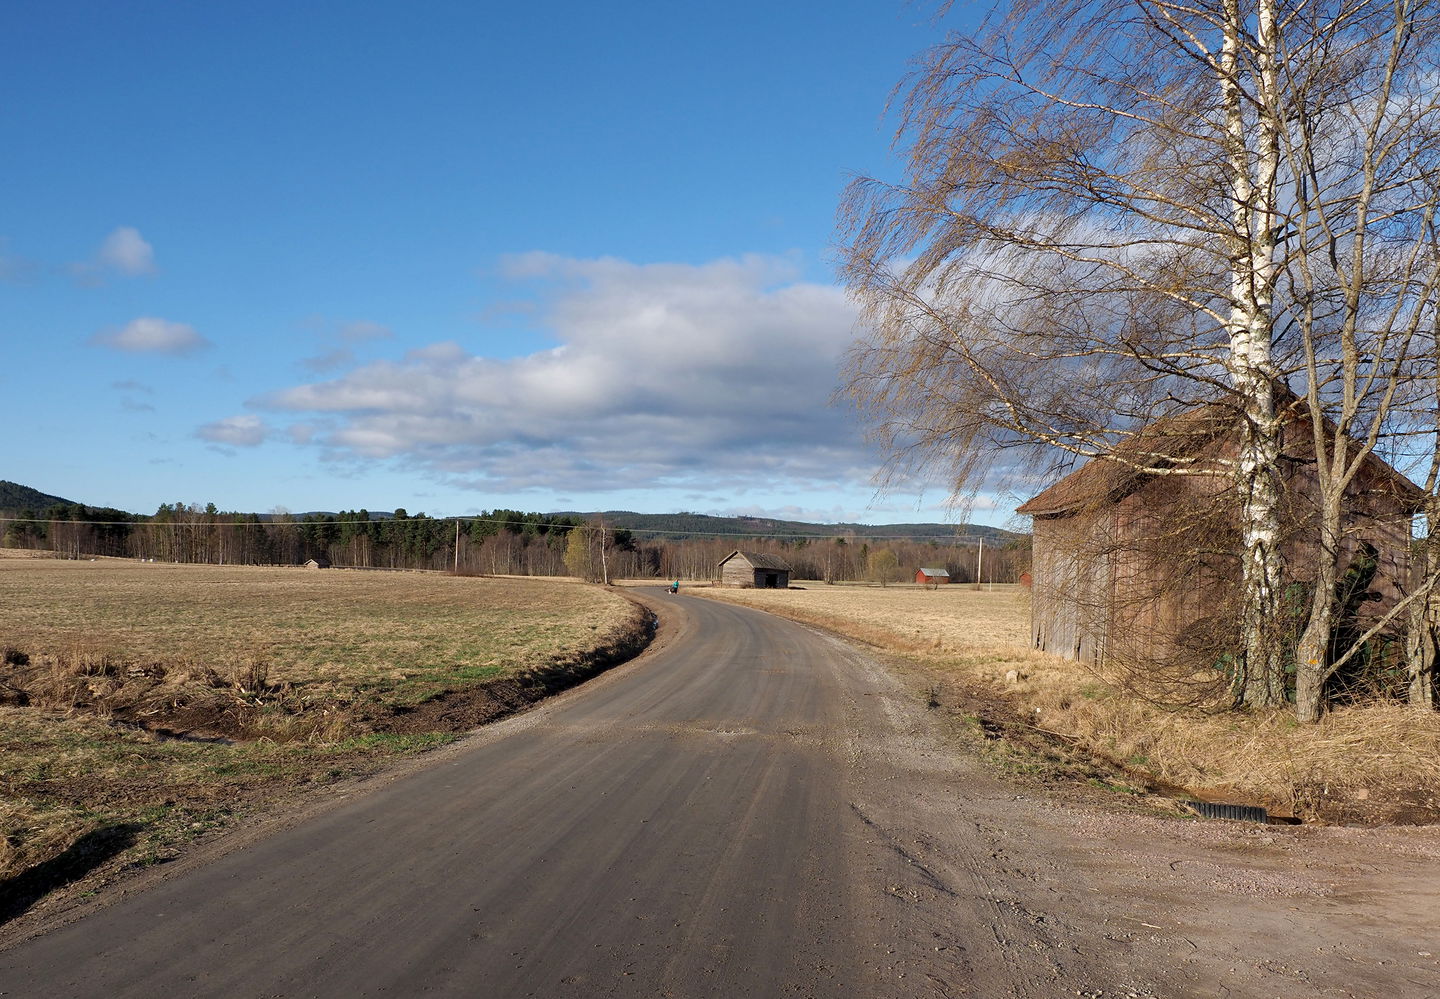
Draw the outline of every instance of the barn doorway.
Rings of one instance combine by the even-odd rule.
[[[778,588],[779,573],[774,572],[765,572],[762,577],[761,588]]]

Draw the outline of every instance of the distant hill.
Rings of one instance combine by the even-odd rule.
[[[1001,544],[1026,536],[994,527],[970,524],[910,523],[877,525],[850,523],[821,524],[761,517],[719,517],[695,513],[646,514],[629,511],[584,512],[564,511],[545,515],[551,517],[572,517],[585,520],[603,516],[608,527],[632,530],[647,538],[680,539],[733,538],[737,547],[743,547],[746,539],[794,540],[798,538],[866,540],[899,540],[974,545],[983,537],[987,543]],[[14,513],[25,509],[40,513],[56,505],[77,505],[73,501],[5,480],[0,480],[0,511]],[[288,514],[298,521],[336,516],[331,512],[313,511]],[[394,515],[392,511],[369,511],[370,521],[391,520]],[[259,513],[258,517],[263,523],[275,520],[275,513]]]
[[[297,521],[304,521],[308,519],[321,519],[329,517],[339,517],[343,513],[349,513],[349,511],[307,511],[303,512],[292,512],[286,515]],[[363,507],[357,507],[355,511],[364,510],[368,513],[368,518],[370,522],[390,520],[394,518],[393,512],[388,510],[381,511],[373,510]],[[255,514],[263,522],[271,522],[276,519],[277,513],[269,512]]]
[[[628,511],[583,512],[566,511],[553,516],[569,515],[587,519],[603,516],[608,526],[644,532],[646,536],[676,539],[715,537],[735,537],[738,543],[745,538],[853,538],[857,540],[903,540],[945,542],[963,538],[965,543],[977,543],[979,538],[998,544],[1023,536],[999,528],[969,524],[917,523],[873,525],[852,523],[823,524],[755,517],[718,517],[695,513],[645,514]]]
[[[0,480],[0,510],[14,512],[24,510],[30,510],[38,513],[56,505],[73,505],[73,501],[49,494],[43,493],[33,488],[6,480]]]

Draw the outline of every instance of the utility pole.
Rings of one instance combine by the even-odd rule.
[[[457,517],[456,522],[455,547],[454,554],[454,571],[458,576],[459,543],[460,539],[460,521]]]
[[[981,588],[982,580],[983,553],[984,545],[984,537],[982,534],[979,539],[979,547],[977,557],[976,588],[977,590]]]
[[[608,568],[606,553],[606,536],[605,523],[602,515],[600,522],[600,553],[602,565],[602,578],[604,585],[609,585]]]

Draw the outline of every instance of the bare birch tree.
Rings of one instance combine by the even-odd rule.
[[[1426,494],[1426,504],[1422,514],[1424,533],[1417,539],[1414,551],[1416,561],[1415,574],[1420,591],[1407,609],[1406,630],[1406,653],[1407,695],[1410,704],[1426,711],[1436,707],[1435,678],[1437,661],[1440,657],[1440,595],[1425,587],[1425,583],[1434,580],[1440,560],[1440,538],[1436,532],[1436,520],[1440,515],[1440,390],[1430,397],[1435,400],[1430,411],[1432,419],[1430,429],[1434,442],[1423,487]]]
[[[1337,586],[1356,548],[1349,508],[1365,503],[1361,478],[1379,450],[1406,458],[1403,440],[1413,434],[1417,414],[1433,410],[1435,300],[1440,276],[1434,229],[1440,159],[1440,96],[1435,85],[1440,42],[1440,12],[1431,4],[1398,2],[1372,5],[1354,3],[1333,11],[1305,6],[1292,11],[1277,87],[1285,96],[1286,127],[1277,133],[1293,200],[1285,212],[1281,286],[1286,302],[1287,334],[1298,346],[1319,507],[1314,524],[1317,549],[1308,624],[1296,648],[1296,710],[1300,720],[1314,721],[1323,709],[1327,679],[1360,648],[1336,649]],[[1431,566],[1415,575],[1411,598],[1424,607],[1434,580]],[[1433,514],[1437,471],[1432,460],[1426,476],[1427,513]],[[1434,432],[1433,416],[1423,419],[1425,437]]]
[[[999,11],[977,34],[951,37],[924,57],[902,91],[897,144],[907,157],[903,183],[859,178],[847,192],[845,280],[863,306],[870,336],[852,355],[850,389],[873,416],[897,463],[945,458],[962,493],[1000,472],[1030,473],[1063,458],[1122,462],[1150,475],[1224,475],[1239,525],[1238,701],[1261,708],[1283,703],[1286,683],[1280,607],[1284,579],[1280,467],[1291,413],[1277,412],[1277,392],[1294,376],[1304,388],[1324,497],[1318,521],[1332,526],[1358,470],[1394,423],[1388,401],[1414,370],[1408,344],[1433,306],[1433,254],[1423,254],[1434,198],[1419,141],[1400,141],[1405,128],[1436,138],[1424,86],[1433,89],[1434,9],[1422,3],[1110,0],[1053,4],[1022,0]],[[1235,457],[1201,464],[1185,453],[1148,450],[1138,432],[1157,418],[1219,401],[1233,408],[1243,431]],[[1304,647],[1306,655],[1329,645],[1342,545],[1334,539],[1321,549]]]

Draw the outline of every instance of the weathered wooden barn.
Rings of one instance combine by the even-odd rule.
[[[307,569],[322,569],[331,567],[331,561],[327,555],[318,555],[307,560],[302,566]]]
[[[1033,518],[1032,587],[1032,644],[1037,649],[1085,662],[1215,664],[1235,649],[1234,625],[1239,616],[1240,535],[1228,461],[1239,452],[1240,432],[1233,409],[1211,406],[1155,423],[1116,449],[1112,459],[1093,459],[1016,509]],[[1375,621],[1400,599],[1408,579],[1410,525],[1424,494],[1398,471],[1372,455],[1347,491],[1342,569],[1362,567],[1365,586],[1350,608],[1359,624]],[[1310,426],[1297,412],[1288,425],[1282,456],[1284,556],[1292,574],[1285,595],[1286,612],[1298,634],[1308,610],[1311,583],[1304,576],[1316,557],[1317,486]]]
[[[929,585],[948,584],[952,581],[947,570],[943,568],[922,568],[916,570],[915,579],[916,584]]]
[[[719,562],[719,580],[724,585],[752,588],[789,588],[792,567],[784,560],[774,555],[736,550]]]

